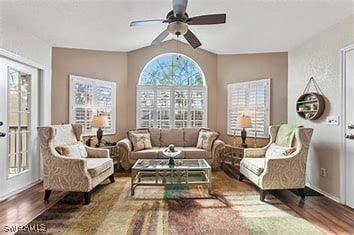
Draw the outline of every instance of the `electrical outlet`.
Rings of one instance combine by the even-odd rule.
[[[325,177],[326,177],[326,169],[324,168],[320,168],[320,176]]]

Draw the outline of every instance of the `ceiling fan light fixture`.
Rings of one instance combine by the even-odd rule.
[[[176,22],[172,22],[168,25],[167,29],[171,34],[176,35],[178,36],[183,35],[188,31],[188,25],[186,23],[179,21],[174,21]]]

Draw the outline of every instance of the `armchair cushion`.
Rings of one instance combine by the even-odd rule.
[[[272,143],[268,148],[265,154],[266,159],[267,158],[278,157],[284,157],[288,156],[295,151],[296,148],[289,148],[280,146],[274,143]]]
[[[247,169],[252,172],[258,176],[264,171],[265,159],[266,158],[243,158],[241,162],[241,167],[243,167]]]
[[[89,155],[88,154],[85,148],[85,147],[82,142],[77,142],[76,144],[60,146],[55,147],[55,149],[60,155],[68,157],[79,158],[85,158]]]
[[[88,158],[86,159],[87,163],[87,169],[89,174],[93,177],[100,175],[100,174],[113,166],[113,162],[112,159],[108,158]]]

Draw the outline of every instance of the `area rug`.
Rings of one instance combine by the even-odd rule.
[[[128,174],[117,174],[116,182],[111,184],[108,180],[96,188],[92,193],[92,202],[88,205],[82,205],[82,194],[72,193],[68,195],[35,219],[29,224],[45,224],[47,228],[47,233],[58,234],[298,234],[322,234],[319,230],[310,223],[299,216],[289,208],[271,195],[267,195],[266,202],[259,201],[259,195],[254,186],[249,183],[240,182],[221,171],[213,172],[212,182],[213,194],[209,195],[206,188],[199,186],[188,187],[184,186],[164,187],[136,187],[134,198],[130,194],[130,178]]]

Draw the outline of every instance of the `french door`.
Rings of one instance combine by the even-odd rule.
[[[1,187],[0,194],[0,199],[3,199],[25,188],[39,180],[39,156],[37,140],[38,112],[38,70],[34,68],[0,57],[0,155],[0,183]]]
[[[353,104],[354,96],[353,89],[354,91],[354,44],[350,49],[346,50],[343,54],[343,75],[344,83],[345,103],[344,107],[345,111],[344,122],[345,127],[344,128],[345,136],[344,140],[345,166],[345,183],[346,181],[345,190],[345,204],[353,208],[354,208],[354,145],[354,108]]]

